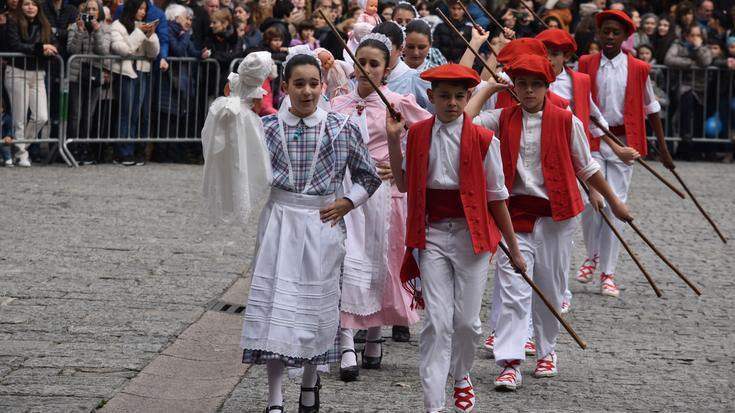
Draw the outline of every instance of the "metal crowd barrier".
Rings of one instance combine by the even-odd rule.
[[[735,71],[713,67],[680,69],[661,65],[654,65],[650,74],[654,84],[664,92],[662,110],[662,118],[666,139],[672,141],[682,141],[713,143],[730,143],[735,137]]]
[[[180,58],[168,57],[169,69],[163,72],[152,66],[151,72],[144,74],[138,72],[140,79],[131,83],[130,78],[120,74],[126,61],[134,64],[141,59],[93,55],[72,55],[67,62],[67,73],[75,66],[79,67],[79,81],[68,75],[65,89],[69,97],[69,134],[64,138],[62,147],[73,166],[78,164],[69,145],[96,143],[141,143],[152,142],[159,143],[200,142],[200,131],[207,113],[210,102],[221,93],[219,64],[213,59]],[[136,84],[138,89],[130,89]]]
[[[64,96],[60,91],[65,78],[65,67],[62,59],[59,55],[42,58],[16,53],[0,53],[0,67],[1,71],[0,94],[2,98],[3,113],[11,113],[13,121],[12,127],[13,144],[25,144],[28,151],[31,144],[50,143],[49,153],[53,154],[57,148],[61,148],[65,131],[63,119],[64,109]],[[73,164],[61,149],[60,153],[66,164]],[[40,93],[39,87],[43,87],[45,93]]]

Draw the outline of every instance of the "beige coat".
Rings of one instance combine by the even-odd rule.
[[[128,33],[126,29],[119,21],[114,21],[110,27],[111,42],[110,46],[110,50],[112,54],[124,57],[144,58],[144,60],[124,60],[121,64],[117,62],[113,62],[110,70],[116,73],[124,75],[131,78],[137,78],[136,70],[144,72],[151,72],[151,60],[155,59],[158,55],[160,50],[159,40],[155,33],[148,38],[139,28],[135,28],[132,33]],[[132,62],[135,62],[135,70]]]

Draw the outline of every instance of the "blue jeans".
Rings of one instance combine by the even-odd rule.
[[[8,145],[0,143],[0,152],[2,153],[2,157],[3,161],[9,160],[12,159],[12,152],[11,145]]]
[[[148,73],[144,74],[138,71],[138,78],[134,79],[124,76],[119,76],[119,84],[118,88],[119,94],[119,132],[118,137],[123,138],[138,138],[141,130],[141,113],[143,109],[143,101],[150,77]],[[135,145],[132,143],[125,142],[117,144],[117,155],[121,158],[132,158],[135,154]]]

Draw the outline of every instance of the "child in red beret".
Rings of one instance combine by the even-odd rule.
[[[413,124],[408,132],[405,160],[402,153],[400,138],[404,123],[387,115],[387,124],[391,167],[397,188],[408,195],[406,240],[407,250],[401,277],[407,285],[415,286],[415,278],[420,272],[423,301],[427,310],[420,339],[420,370],[426,411],[433,412],[445,411],[445,387],[448,374],[454,378],[454,407],[461,412],[470,412],[475,406],[475,397],[470,375],[477,345],[481,335],[480,309],[490,263],[502,233],[518,266],[525,269],[525,261],[519,249],[505,201],[508,196],[504,181],[498,141],[491,132],[472,123],[472,118],[464,113],[470,89],[479,83],[479,76],[472,69],[456,64],[446,64],[423,72],[421,77],[432,83],[427,95],[436,108],[436,116]],[[414,259],[414,248],[418,254],[418,265]]]
[[[623,11],[609,10],[596,15],[598,37],[602,43],[602,53],[582,56],[579,62],[579,71],[590,76],[592,95],[603,116],[610,125],[609,129],[634,151],[628,151],[627,156],[620,156],[615,146],[604,140],[600,144],[597,160],[608,182],[619,199],[626,201],[633,171],[632,162],[639,154],[645,156],[647,152],[647,138],[645,122],[647,116],[658,142],[663,164],[671,170],[674,166],[667,149],[659,113],[661,108],[656,99],[649,76],[651,65],[621,51],[622,44],[635,30],[635,24]],[[619,290],[614,281],[614,277],[620,245],[612,230],[602,222],[602,217],[592,209],[604,208],[609,212],[599,195],[593,192],[590,198],[590,205],[581,216],[587,255],[577,274],[577,280],[585,284],[592,279],[596,270],[601,270],[601,295],[619,297]],[[612,220],[621,233],[624,224],[618,220]]]
[[[547,58],[536,55],[520,55],[505,68],[521,104],[481,113],[474,119],[475,123],[495,131],[500,137],[505,183],[510,192],[509,207],[515,232],[529,270],[528,274],[559,311],[563,298],[563,284],[571,255],[571,242],[576,226],[576,216],[584,209],[576,178],[585,181],[605,197],[616,216],[624,220],[632,219],[624,203],[617,198],[605,181],[599,166],[591,157],[583,123],[569,111],[552,104],[546,95],[550,84],[556,79],[553,68]],[[556,340],[559,333],[559,323],[550,311],[514,271],[507,257],[500,256],[497,261],[495,280],[499,309],[496,323],[494,352],[497,364],[504,369],[495,381],[495,389],[516,390],[522,381],[519,365],[525,358],[524,344],[527,340],[529,317],[533,321],[537,350],[535,377],[551,377],[557,374]],[[477,115],[487,96],[481,93],[472,98],[466,109],[468,116]],[[507,86],[495,84],[492,89],[498,90]]]

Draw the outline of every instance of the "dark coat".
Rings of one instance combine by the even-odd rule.
[[[60,54],[65,61],[68,57],[66,52],[66,48],[68,39],[68,26],[76,22],[78,14],[77,8],[70,4],[62,2],[61,8],[57,11],[54,7],[51,0],[48,0],[41,2],[43,12],[50,24],[56,40],[56,44],[61,45],[58,49]],[[19,8],[21,2],[19,2]]]
[[[9,19],[7,26],[7,52],[16,53],[21,53],[36,56],[37,59],[30,58],[28,59],[9,59],[12,66],[25,70],[32,70],[45,69],[48,58],[43,55],[43,45],[41,41],[41,29],[40,24],[36,19],[28,25],[28,32],[25,37],[21,34],[19,25],[15,19]],[[58,44],[53,37],[50,43],[59,48]]]
[[[195,103],[193,81],[196,77],[196,64],[191,64],[184,62],[171,62],[170,70],[161,74],[159,106],[159,111],[183,117],[191,108],[189,103]],[[173,21],[169,21],[169,57],[200,57],[201,53],[194,45],[191,34],[183,31],[180,25]]]
[[[466,49],[466,44],[460,39],[456,35],[454,31],[444,23],[440,23],[435,29],[433,36],[433,47],[438,48],[449,62],[458,63],[463,54]],[[471,40],[472,32],[472,27],[468,20],[465,19],[461,21],[452,21],[452,23],[463,35],[468,42]]]

